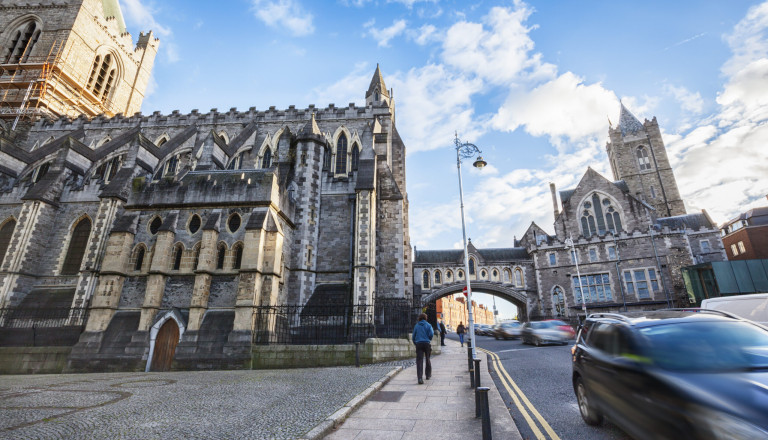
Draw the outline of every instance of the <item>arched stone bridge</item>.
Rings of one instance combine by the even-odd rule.
[[[494,295],[503,299],[510,301],[518,307],[518,313],[521,317],[527,315],[527,306],[528,294],[525,288],[518,288],[510,284],[496,282],[477,280],[473,281],[469,280],[473,293],[482,293]],[[435,289],[426,292],[422,291],[421,301],[422,307],[445,296],[461,293],[466,284],[462,281],[443,285]]]

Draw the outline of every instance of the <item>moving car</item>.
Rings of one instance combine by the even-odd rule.
[[[527,322],[522,326],[521,339],[524,344],[532,344],[538,346],[550,343],[567,344],[570,339],[573,339],[574,333],[571,327],[563,321],[555,320],[548,320],[544,321],[539,321]]]
[[[755,322],[768,327],[768,293],[759,293],[761,294],[739,295],[729,296],[706,299],[702,301],[700,308],[724,311]]]
[[[475,334],[478,335],[487,336],[491,336],[491,331],[492,327],[490,325],[484,324],[475,324]]]
[[[768,439],[768,329],[728,313],[702,309],[669,309],[665,310],[618,314],[602,313],[590,315],[584,322],[572,352],[572,383],[582,418],[588,425],[599,425],[605,416],[635,439]]]
[[[495,339],[512,339],[520,337],[522,330],[522,326],[520,322],[516,321],[508,321],[495,325],[493,328],[493,335]]]

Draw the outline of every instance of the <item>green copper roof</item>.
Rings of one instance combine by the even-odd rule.
[[[117,21],[119,29],[121,33],[126,33],[126,27],[122,13],[119,5],[118,0],[102,0],[104,14],[106,18],[111,17],[115,17]]]

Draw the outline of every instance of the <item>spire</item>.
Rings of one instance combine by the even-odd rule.
[[[643,124],[622,104],[624,103],[620,101],[620,108],[619,129],[624,137],[627,133],[636,133],[644,128]]]
[[[321,135],[321,132],[316,122],[315,117],[315,112],[312,112],[311,119],[302,128],[299,132],[299,135]]]
[[[389,98],[390,96],[382,76],[378,63],[377,62],[377,66],[369,86],[369,88],[365,95],[366,103],[378,100],[378,101],[382,101],[381,97]],[[377,91],[380,97],[376,100],[374,95]]]

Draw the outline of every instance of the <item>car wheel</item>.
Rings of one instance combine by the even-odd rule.
[[[537,336],[534,340],[534,345],[538,347],[541,346],[541,342],[539,338]]]
[[[603,420],[603,416],[591,405],[586,387],[580,377],[576,379],[576,395],[581,416],[587,425],[596,426],[601,424]]]

